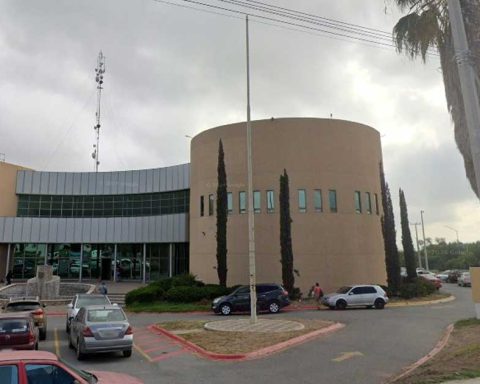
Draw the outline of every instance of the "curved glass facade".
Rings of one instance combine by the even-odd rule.
[[[17,217],[64,217],[69,218],[73,217],[77,218],[94,217],[123,217],[163,215],[179,213],[187,213],[189,210],[189,190],[141,194],[109,195],[36,195],[22,194],[18,195]]]

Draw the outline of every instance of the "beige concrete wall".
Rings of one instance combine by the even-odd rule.
[[[262,198],[261,213],[255,215],[257,282],[281,282],[279,227],[279,177],[285,167],[289,175],[294,265],[300,274],[295,283],[305,293],[317,280],[325,290],[329,291],[345,284],[362,283],[385,283],[386,278],[380,216],[375,214],[374,193],[377,193],[381,210],[379,171],[379,163],[382,159],[379,133],[371,127],[351,122],[332,119],[291,119],[253,121],[253,176],[254,190],[260,190]],[[228,218],[228,285],[248,283],[248,249],[247,214],[239,214],[238,192],[247,190],[246,159],[246,123],[239,123],[206,130],[193,138],[191,147],[190,254],[190,271],[206,282],[218,283],[216,271],[216,217],[208,215],[208,195],[216,193],[218,142],[223,139],[229,193],[233,191],[234,211]],[[365,210],[365,191],[372,194],[373,214],[356,214],[354,207],[354,190],[361,190]],[[324,210],[321,214],[313,209],[313,189],[322,189]],[[330,213],[328,206],[328,189],[337,190],[338,213]],[[307,213],[298,212],[298,189],[307,189]],[[275,213],[266,213],[266,190],[275,190]],[[205,196],[205,217],[200,217],[200,195]]]
[[[0,162],[0,216],[16,216],[17,206],[17,197],[15,193],[16,183],[16,175],[18,170],[28,169],[26,168],[4,162]]]

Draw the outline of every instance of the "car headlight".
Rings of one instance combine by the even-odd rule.
[[[221,299],[221,297],[217,297],[219,298],[215,298],[213,301],[213,304],[217,304]]]

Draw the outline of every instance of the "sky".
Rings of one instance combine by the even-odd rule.
[[[213,9],[199,6],[203,11],[190,9],[183,0],[166,0],[178,6],[155,0],[0,0],[0,150],[7,162],[45,171],[92,171],[96,98],[95,68],[100,49],[107,59],[102,98],[102,122],[100,142],[100,171],[152,168],[189,162],[190,137],[212,127],[246,120],[245,20],[238,14],[223,12],[212,13]],[[252,119],[291,117],[333,117],[370,125],[380,132],[386,177],[391,189],[394,206],[398,206],[398,188],[404,189],[411,223],[420,222],[420,210],[424,211],[426,237],[457,241],[470,242],[479,240],[480,206],[466,179],[461,156],[454,143],[453,126],[447,110],[438,55],[429,56],[426,64],[397,53],[394,48],[274,23],[250,16],[250,51]],[[265,0],[264,2],[331,19],[389,32],[401,15],[390,0],[296,0]],[[217,0],[204,0],[209,4],[230,6]],[[397,233],[401,232],[399,214],[396,208]]]

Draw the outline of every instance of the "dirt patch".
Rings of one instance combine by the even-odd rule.
[[[395,384],[415,384],[438,383],[448,380],[462,379],[480,376],[480,320],[471,319],[457,323],[445,348],[441,351],[432,359],[418,368],[410,374],[396,381]]]
[[[247,332],[233,332],[211,331],[202,328],[206,321],[192,321],[164,322],[157,324],[161,327],[175,333],[181,331],[181,337],[193,343],[210,352],[224,354],[242,354],[251,352],[273,345],[277,344],[308,333],[330,326],[333,322],[318,320],[312,320],[297,319],[293,320],[301,323],[306,327],[298,331],[275,333]],[[183,332],[190,329],[192,333]]]

